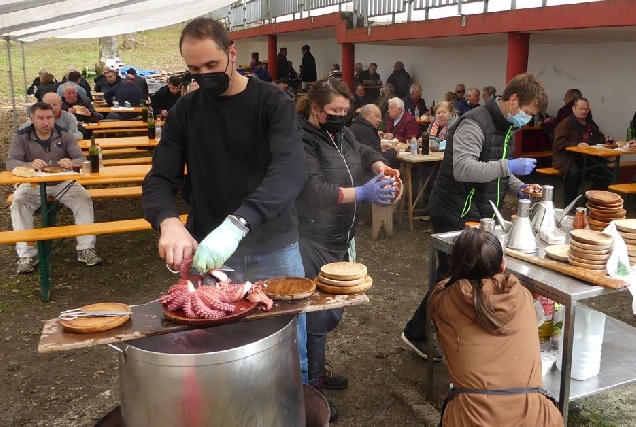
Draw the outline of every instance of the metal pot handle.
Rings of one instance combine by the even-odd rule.
[[[121,349],[121,348],[115,345],[111,344],[106,344],[110,347],[121,354],[124,361],[125,361],[127,355],[125,349]],[[128,347],[127,345],[126,347]]]

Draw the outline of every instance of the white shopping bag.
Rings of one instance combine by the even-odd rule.
[[[612,236],[613,240],[612,252],[606,264],[607,271],[611,277],[625,281],[629,284],[629,290],[633,297],[632,304],[632,308],[633,314],[636,314],[636,270],[630,266],[627,248],[625,243],[622,237],[616,227],[614,220],[605,228],[604,232]]]

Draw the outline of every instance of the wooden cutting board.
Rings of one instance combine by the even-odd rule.
[[[546,255],[550,257],[559,261],[566,262],[568,261],[568,252],[571,246],[567,244],[562,245],[550,245],[545,247],[545,251]]]
[[[612,278],[604,274],[594,271],[577,267],[569,264],[549,259],[540,258],[535,255],[527,254],[508,248],[506,248],[506,254],[530,263],[559,272],[592,284],[612,289],[618,289],[627,287],[628,283],[621,280]]]
[[[262,285],[262,290],[266,295],[274,300],[296,300],[310,297],[316,291],[316,286],[315,282],[307,278],[297,277],[277,277],[275,278],[267,279]]]
[[[607,191],[595,190],[590,190],[585,193],[587,199],[595,203],[604,204],[609,204],[613,203],[622,202],[622,197],[615,193]]]
[[[578,229],[572,230],[570,232],[571,239],[585,244],[601,246],[607,246],[612,244],[613,240],[612,236],[608,234],[596,231],[589,230],[583,229]]]
[[[64,330],[69,332],[85,334],[105,331],[116,328],[129,320],[130,315],[124,315],[122,316],[100,317],[81,317],[71,321],[63,320],[59,320]],[[92,311],[131,311],[131,307],[123,303],[97,303],[84,306],[82,309],[87,312]]]
[[[615,222],[617,229],[621,232],[631,233],[636,234],[636,219],[623,219]]]
[[[371,276],[366,276],[364,282],[358,285],[345,287],[341,286],[335,286],[327,285],[321,282],[319,277],[316,278],[316,284],[317,288],[324,292],[335,294],[352,294],[364,292],[371,288],[373,282]]]
[[[320,272],[320,276],[325,277],[330,279],[346,281],[347,280],[353,280],[363,278],[367,275],[367,268],[364,264],[349,262],[339,262],[327,264],[322,266]]]

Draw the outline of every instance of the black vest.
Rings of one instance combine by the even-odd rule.
[[[479,158],[479,162],[514,158],[514,135],[510,124],[503,115],[496,100],[491,99],[482,107],[478,107],[466,112],[450,130],[448,136],[444,156],[438,177],[429,202],[429,209],[433,221],[438,224],[438,229],[446,228],[450,231],[463,229],[466,221],[478,221],[482,218],[493,217],[494,213],[489,201],[490,199],[499,207],[503,200],[508,187],[509,176],[504,176],[486,183],[464,182],[457,182],[453,175],[453,143],[455,131],[462,121],[469,118],[475,120],[481,128],[485,138]]]

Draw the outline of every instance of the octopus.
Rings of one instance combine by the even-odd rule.
[[[169,311],[182,310],[186,317],[196,319],[218,319],[234,312],[237,307],[232,303],[245,299],[251,302],[258,303],[264,311],[270,310],[274,302],[262,292],[262,281],[252,283],[248,281],[241,284],[232,283],[225,273],[219,270],[212,270],[208,273],[216,280],[216,285],[207,285],[200,274],[191,274],[192,256],[182,262],[179,269],[180,277],[177,283],[171,286],[167,293],[159,297],[159,302]]]

